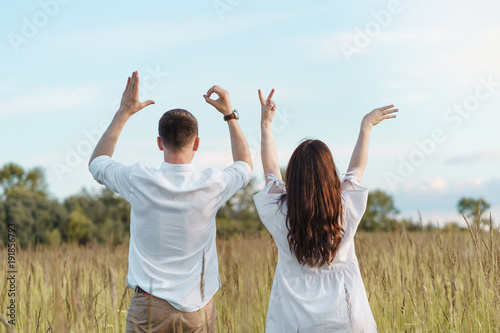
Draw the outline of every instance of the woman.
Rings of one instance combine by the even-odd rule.
[[[350,161],[347,176],[341,182],[331,153],[327,146],[319,140],[306,140],[299,145],[291,156],[286,172],[286,182],[282,181],[271,125],[277,107],[272,99],[274,88],[266,100],[259,94],[262,107],[261,125],[262,145],[261,151],[263,167],[266,177],[266,187],[253,197],[261,219],[273,237],[278,249],[278,261],[272,289],[266,324],[266,332],[376,332],[377,328],[369,304],[355,253],[353,237],[366,208],[368,189],[359,184],[367,162],[368,147],[371,128],[385,119],[395,118],[393,105],[373,110],[363,118],[360,133]]]

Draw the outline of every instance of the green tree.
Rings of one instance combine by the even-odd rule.
[[[69,215],[68,230],[68,235],[70,240],[77,242],[81,244],[85,244],[90,241],[93,233],[93,229],[94,225],[92,221],[84,214],[82,208],[77,205],[74,209]]]
[[[392,197],[381,189],[369,192],[366,211],[360,223],[359,229],[367,231],[382,231],[395,230],[397,226],[397,220],[392,216],[397,213],[398,215],[399,211],[395,206]]]
[[[0,230],[4,229],[7,223],[14,223],[16,226],[16,234],[20,245],[25,246],[29,244],[34,244],[43,243],[47,241],[48,230],[64,227],[66,222],[67,217],[66,210],[56,200],[49,198],[46,189],[46,184],[43,170],[39,168],[34,168],[30,170],[26,171],[17,164],[12,163],[4,165],[0,170],[0,199],[3,213],[0,214],[0,222],[2,226]],[[1,240],[5,243],[5,239]]]
[[[34,168],[26,172],[23,168],[18,165],[13,163],[8,163],[0,171],[0,195],[4,200],[10,192],[21,189],[38,194],[42,196],[47,196],[45,179],[43,170],[40,168]]]
[[[16,227],[18,242],[23,246],[30,244],[46,243],[47,231],[56,228],[64,228],[67,221],[67,212],[57,201],[46,197],[38,193],[19,187],[11,189],[4,203],[5,215],[4,223],[14,223]]]
[[[99,240],[107,242],[108,240],[115,244],[128,240],[130,232],[130,212],[131,208],[129,203],[124,198],[108,189],[106,187],[100,194],[98,198],[100,202],[102,202],[105,208],[105,219],[98,225],[101,231]]]
[[[415,221],[414,222],[412,218],[403,218],[399,221],[398,222],[398,227],[404,228],[408,231],[423,231],[424,229],[424,227],[419,223]]]
[[[51,230],[46,232],[46,243],[50,245],[57,245],[61,244],[62,240],[61,233],[59,229],[53,229]]]
[[[220,208],[216,215],[217,225],[217,234],[221,237],[227,237],[238,234],[255,234],[260,232],[264,227],[259,218],[252,196],[256,192],[255,179],[252,179],[246,187],[238,192]]]
[[[473,224],[479,227],[481,223],[488,224],[488,220],[482,218],[485,212],[490,208],[490,204],[482,198],[476,199],[468,197],[464,197],[459,200],[457,206],[458,212],[463,215],[470,220],[472,220]]]
[[[91,237],[99,242],[111,241],[114,245],[127,240],[129,236],[130,222],[130,205],[125,199],[106,188],[105,188],[97,194],[91,194],[85,190],[78,194],[67,198],[64,203],[64,205],[68,211],[73,211],[77,205],[80,207],[83,213],[88,218],[93,222],[94,226]]]

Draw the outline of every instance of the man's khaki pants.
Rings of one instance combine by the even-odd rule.
[[[133,333],[137,332],[144,333],[154,332],[185,333],[197,333],[202,332],[217,333],[217,311],[213,297],[202,309],[192,312],[183,312],[176,309],[167,301],[148,294],[143,294],[135,291],[132,297],[126,320],[126,333]]]

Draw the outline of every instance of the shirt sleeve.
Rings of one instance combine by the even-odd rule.
[[[131,175],[132,177],[133,166],[126,166],[111,159],[111,156],[103,155],[95,158],[90,164],[89,169],[93,177],[99,184],[104,185],[111,190],[118,193],[128,201],[129,201],[132,193],[132,188]]]
[[[282,187],[285,193],[286,191],[284,188],[284,182],[276,178],[274,174],[270,174],[265,176],[272,180],[259,192],[253,196],[254,202],[256,206],[257,211],[262,222],[274,238],[275,234],[276,215],[279,209],[278,200],[282,193],[269,193],[270,189],[274,186]]]
[[[352,175],[352,174],[356,174],[358,171],[359,170],[354,170],[342,174],[342,175],[346,175],[342,180],[341,182],[348,181],[349,181],[353,184],[355,184],[360,185],[361,179],[357,177]]]
[[[221,195],[221,201],[225,202],[231,198],[236,192],[248,185],[249,182],[253,176],[252,168],[246,162],[240,161],[236,161],[231,165],[222,170],[224,178],[224,189]]]
[[[349,179],[355,190],[345,190],[341,193],[350,199],[347,201],[348,207],[348,213],[349,223],[355,232],[356,231],[363,216],[366,210],[369,191],[369,189],[363,186],[361,186],[358,178],[353,177],[353,179]]]

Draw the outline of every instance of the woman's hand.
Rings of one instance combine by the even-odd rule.
[[[365,115],[362,121],[362,126],[367,126],[370,128],[378,124],[383,121],[383,120],[392,118],[396,118],[396,115],[391,115],[391,114],[399,111],[400,110],[394,108],[393,109],[394,105],[389,105],[379,108],[375,109],[371,112]]]
[[[261,125],[273,123],[272,122],[275,114],[276,108],[277,107],[275,103],[272,99],[275,89],[272,89],[266,101],[263,97],[261,90],[259,89],[258,91],[261,104]]]
[[[359,136],[350,160],[349,166],[347,172],[356,170],[355,176],[361,179],[367,164],[368,155],[369,139],[372,126],[376,125],[386,119],[395,118],[397,115],[390,115],[393,113],[398,112],[398,109],[393,109],[394,105],[390,105],[375,109],[371,112],[365,115],[362,121]],[[344,183],[343,183],[343,189],[353,189]]]
[[[266,174],[274,174],[277,179],[281,180],[281,174],[279,166],[278,156],[275,144],[271,125],[276,111],[276,105],[272,99],[275,89],[272,89],[267,99],[263,98],[261,90],[259,88],[258,92],[261,105],[261,158],[265,175]],[[267,185],[271,181],[269,178],[265,177]]]

